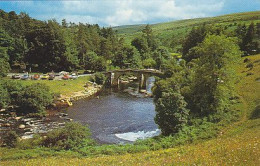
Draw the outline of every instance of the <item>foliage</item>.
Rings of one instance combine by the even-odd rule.
[[[97,84],[102,85],[104,84],[106,80],[106,76],[104,74],[100,73],[95,73],[95,77],[94,80]]]
[[[18,98],[20,94],[23,90],[23,88],[24,88],[20,82],[8,80],[4,80],[3,82],[2,80],[2,86],[6,89],[8,94],[10,97],[10,104],[12,105],[16,105],[17,103]]]
[[[0,83],[0,97],[1,95],[0,102],[0,109],[4,108],[9,105],[11,98],[10,100],[10,96],[7,89],[3,86],[1,82]]]
[[[3,58],[0,58],[0,78],[3,77],[7,76],[8,71],[9,73],[10,67],[8,61]]]
[[[43,146],[47,147],[51,147],[55,149],[60,149],[58,150],[64,149],[66,150],[80,148],[80,147],[89,145],[93,143],[93,142],[90,137],[90,133],[89,129],[85,126],[82,126],[82,125],[78,123],[70,122],[71,123],[66,123],[64,128],[60,128],[52,131],[48,133],[46,138],[43,139],[42,144]]]
[[[18,136],[16,132],[14,131],[10,131],[6,133],[3,137],[3,145],[4,143],[7,147],[14,148],[17,144],[18,140]]]
[[[6,76],[7,72],[10,70],[10,66],[8,62],[9,60],[8,51],[12,50],[11,43],[12,45],[12,39],[5,31],[0,28],[0,77]]]
[[[104,58],[100,56],[99,56],[94,52],[87,52],[86,55],[83,55],[83,61],[84,59],[83,65],[84,63],[84,67],[86,70],[90,69],[88,70],[99,71],[104,71],[106,68],[106,62]]]
[[[235,73],[235,68],[239,60],[241,53],[238,47],[235,42],[233,38],[227,38],[223,35],[219,36],[211,35],[212,36],[207,36],[203,43],[196,47],[196,53],[201,56],[198,60],[198,65],[195,70],[194,81],[192,85],[192,91],[193,105],[192,109],[194,113],[196,112],[205,115],[214,113],[219,112],[224,112],[228,110],[229,106],[229,98],[231,98],[233,94],[234,89]]]
[[[27,86],[26,85],[18,95],[18,98],[15,104],[19,107],[18,108],[17,112],[20,113],[44,113],[46,106],[50,105],[52,103],[53,97],[49,89],[46,85],[37,83],[38,84],[34,84]]]
[[[177,132],[188,122],[189,110],[186,108],[187,104],[184,99],[180,92],[180,86],[178,82],[177,83],[178,79],[173,78],[169,79],[163,80],[156,82],[155,87],[152,94],[156,95],[154,99],[156,108],[155,110],[156,112],[155,121],[158,125],[161,130],[163,135],[169,135]]]
[[[148,58],[143,61],[143,66],[146,68],[155,68],[156,66],[156,61],[152,58]]]

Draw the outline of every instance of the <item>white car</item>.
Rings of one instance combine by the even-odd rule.
[[[70,77],[70,79],[77,79],[78,78],[78,74],[77,76],[74,72]]]

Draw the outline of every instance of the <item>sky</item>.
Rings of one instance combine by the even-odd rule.
[[[140,24],[149,24],[172,21],[175,20],[187,19],[203,17],[209,17],[233,13],[252,11],[260,11],[260,0],[88,0],[82,1],[72,0],[74,1],[66,0],[56,0],[52,1],[48,0],[40,0],[32,1],[22,0],[18,1],[8,0],[4,1],[0,0],[0,9],[1,9],[7,12],[14,11],[17,13],[24,12],[28,14],[33,18],[45,21],[46,20],[54,19],[61,23],[61,19],[66,19],[67,22],[97,24],[101,26],[114,26]]]

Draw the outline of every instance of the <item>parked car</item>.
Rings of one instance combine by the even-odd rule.
[[[61,71],[60,73],[59,71],[59,75],[68,75],[69,73],[65,71]]]
[[[77,79],[78,77],[74,72],[70,77],[70,79]]]
[[[62,77],[63,80],[67,80],[71,77],[70,76],[66,74]]]
[[[43,74],[41,78],[42,80],[46,80],[49,79],[49,75],[45,74]]]
[[[29,79],[29,75],[27,74],[23,74],[25,75],[21,76],[21,80],[25,80]]]
[[[48,79],[50,80],[54,80],[55,76],[55,74],[49,74],[49,78]]]
[[[40,75],[38,74],[34,74],[32,77],[33,80],[38,80],[40,77]]]
[[[22,77],[18,74],[13,74],[12,77],[12,79],[20,79]]]
[[[56,73],[53,75],[57,76],[61,76],[61,73]]]

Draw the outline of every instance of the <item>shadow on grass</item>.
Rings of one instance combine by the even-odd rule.
[[[260,118],[260,105],[257,105],[252,113],[250,117],[250,119],[256,119]]]

